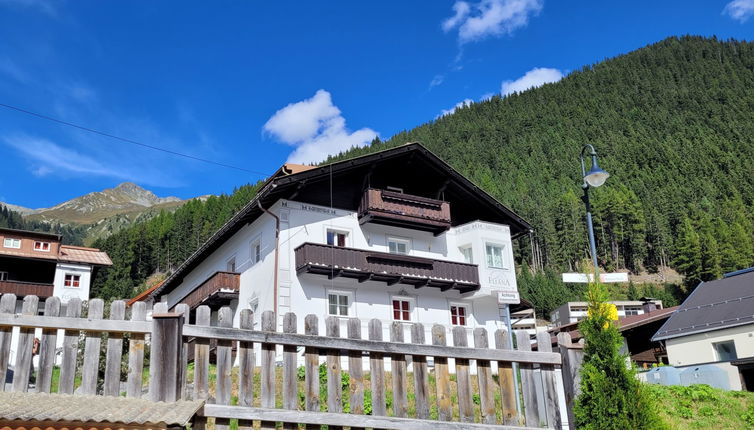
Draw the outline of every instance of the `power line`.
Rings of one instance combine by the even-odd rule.
[[[163,148],[147,144],[130,139],[121,137],[69,122],[14,106],[0,103],[0,107],[2,107],[33,116],[53,122],[82,130],[117,140],[123,142],[148,148],[153,150],[160,151],[170,154],[214,165],[246,172],[264,176],[270,176],[269,174],[240,167],[210,160],[186,154]]]

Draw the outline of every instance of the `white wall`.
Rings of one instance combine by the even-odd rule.
[[[666,347],[668,354],[669,364],[675,366],[682,366],[719,361],[713,347],[713,343],[733,340],[738,358],[754,357],[754,323],[740,326],[680,337],[666,340]]]
[[[88,265],[68,263],[57,263],[53,284],[54,286],[53,295],[59,297],[62,303],[66,303],[72,298],[78,298],[84,301],[89,300],[92,267]],[[79,287],[66,287],[64,284],[65,274],[80,275]]]

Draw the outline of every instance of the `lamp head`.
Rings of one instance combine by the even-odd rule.
[[[597,159],[596,155],[592,155],[592,164],[591,168],[584,177],[584,181],[590,186],[595,188],[603,185],[610,175],[609,173],[603,170],[598,166]]]

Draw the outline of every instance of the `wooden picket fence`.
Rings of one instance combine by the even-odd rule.
[[[548,333],[540,337],[539,351],[532,351],[526,331],[516,331],[517,349],[512,349],[507,330],[496,330],[492,348],[485,328],[473,330],[474,346],[468,345],[466,328],[453,327],[451,347],[445,326],[433,325],[428,343],[421,323],[411,325],[411,339],[404,339],[404,323],[392,323],[389,342],[384,340],[381,321],[369,320],[367,338],[362,337],[360,319],[349,318],[346,333],[340,334],[340,319],[332,317],[325,319],[325,336],[321,335],[316,315],[305,316],[303,333],[297,333],[297,315],[285,313],[281,332],[276,331],[276,316],[270,311],[262,313],[260,330],[253,330],[253,314],[248,310],[240,311],[240,328],[232,328],[233,316],[230,307],[218,310],[215,326],[210,324],[211,310],[203,305],[196,309],[193,325],[184,320],[190,309],[182,304],[169,314],[164,304],[156,304],[149,321],[144,303],[134,303],[127,321],[124,301],[112,302],[108,320],[103,319],[103,300],[89,300],[86,318],[81,316],[82,303],[74,298],[65,306],[65,316],[60,316],[61,302],[53,296],[44,302],[44,316],[37,315],[38,299],[34,296],[25,296],[21,314],[14,313],[16,297],[10,293],[0,297],[0,374],[4,376],[8,367],[12,328],[20,326],[11,391],[28,391],[35,330],[42,329],[35,391],[94,395],[140,397],[147,395],[154,401],[174,401],[180,399],[207,399],[192,428],[203,430],[210,419],[217,430],[229,430],[230,420],[238,420],[239,427],[296,428],[319,429],[322,424],[332,429],[493,429],[562,428],[557,391],[560,382],[555,369],[561,365],[561,354],[552,351]],[[51,387],[59,330],[63,338],[58,387]],[[210,341],[216,342],[214,392],[210,391]],[[326,401],[321,405],[320,364],[326,363]],[[188,383],[188,349],[193,349],[193,384]],[[371,414],[364,414],[365,393],[371,394]],[[304,362],[304,387],[299,387],[299,362]],[[127,349],[128,369],[122,373],[120,364]],[[232,379],[234,360],[238,365],[236,391]],[[255,374],[259,375],[259,399],[255,399]],[[148,390],[141,384],[147,368],[149,372]],[[341,374],[348,373],[348,384],[344,393]],[[149,343],[150,360],[145,364],[144,351]],[[342,408],[346,398],[351,410],[346,414]],[[522,400],[521,414],[517,410],[517,396]],[[275,371],[282,360],[282,377]],[[104,357],[104,372],[99,368]],[[390,373],[385,373],[388,358]]]

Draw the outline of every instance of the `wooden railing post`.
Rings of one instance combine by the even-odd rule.
[[[574,344],[569,333],[562,332],[557,335],[559,350],[561,354],[563,363],[562,368],[562,374],[566,405],[566,409],[568,414],[569,428],[575,430],[575,419],[573,411],[575,400],[580,392],[580,370],[583,359],[583,351],[580,346],[577,348],[573,348]]]
[[[179,365],[181,361],[182,347],[182,332],[184,318],[182,314],[174,313],[153,313],[152,317],[153,321],[151,336],[150,377],[150,393],[152,401],[161,401],[172,402],[180,399],[181,392],[180,387],[180,370]]]

